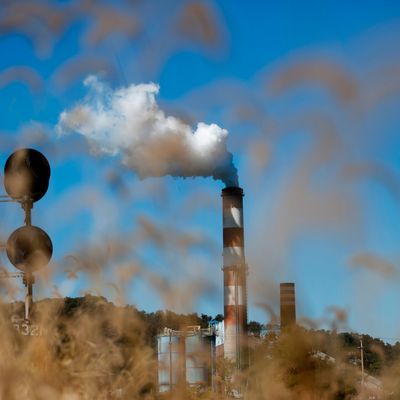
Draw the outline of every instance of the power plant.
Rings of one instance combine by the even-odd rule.
[[[216,372],[216,357],[221,355],[233,362],[237,370],[244,370],[249,365],[247,319],[247,279],[248,269],[245,259],[243,211],[243,189],[239,187],[227,187],[222,190],[223,253],[224,321],[220,323],[211,325],[207,330],[199,327],[188,327],[184,330],[175,331],[167,327],[157,338],[158,345],[159,383],[160,392],[169,391],[183,383],[194,387],[215,386],[214,379]],[[295,283],[280,283],[280,332],[296,323]]]
[[[157,337],[158,347],[159,379],[159,391],[168,391],[183,382],[189,385],[197,385],[212,384],[215,371],[215,355],[221,354],[234,363],[237,370],[244,370],[248,365],[247,334],[247,266],[245,262],[243,216],[243,189],[239,187],[227,187],[222,190],[223,255],[224,311],[224,321],[220,324],[212,326],[207,330],[193,330],[191,326],[184,331],[175,331],[167,328]],[[190,348],[196,347],[195,354],[190,354]]]

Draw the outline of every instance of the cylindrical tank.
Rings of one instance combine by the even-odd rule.
[[[183,331],[175,331],[166,328],[163,334],[158,335],[158,374],[159,392],[165,392],[172,390],[177,386],[188,385],[198,389],[210,387],[212,382],[212,372],[214,367],[214,337],[201,331],[199,326],[197,330],[190,329]]]
[[[211,355],[212,357],[211,341],[210,337],[203,336],[199,333],[188,333],[185,338],[186,364],[186,382],[191,386],[201,387],[200,386],[206,387],[211,385],[211,374],[212,364]]]
[[[184,360],[184,352],[182,346],[181,336],[173,331],[168,329],[164,334],[160,334],[157,338],[158,344],[158,379],[160,392],[164,392],[172,390],[172,388],[182,383],[185,373],[182,364]]]
[[[280,308],[281,330],[282,330],[296,323],[296,314],[295,293],[295,283],[280,283]]]
[[[237,368],[242,369],[246,367],[248,363],[246,352],[247,344],[247,268],[245,263],[244,244],[243,213],[243,189],[236,187],[228,187],[222,190],[223,216],[223,263],[224,285],[224,355],[228,358],[236,363]]]

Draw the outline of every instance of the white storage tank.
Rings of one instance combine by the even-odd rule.
[[[158,335],[157,339],[158,343],[158,374],[159,388],[160,392],[170,391],[173,387],[181,383],[184,378],[184,373],[182,369],[182,344],[180,339],[181,337],[174,331],[166,329],[163,334]]]
[[[166,328],[162,334],[158,335],[158,375],[159,391],[162,392],[173,390],[176,386],[184,384],[200,390],[211,386],[215,360],[215,338],[213,332],[208,329],[201,329],[198,325],[183,331],[176,331]]]

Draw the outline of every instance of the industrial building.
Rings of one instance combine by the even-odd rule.
[[[179,331],[165,328],[163,333],[157,335],[158,351],[158,380],[160,392],[166,392],[185,384],[200,390],[206,387],[214,387],[214,378],[216,374],[216,356],[223,356],[234,363],[238,370],[246,369],[249,363],[247,322],[247,279],[248,269],[245,260],[243,210],[243,189],[236,187],[227,187],[222,190],[223,255],[224,321],[211,323],[208,329],[202,329],[198,326],[188,327]],[[281,283],[280,288],[280,302],[281,324],[275,331],[284,329],[296,322],[294,283]]]

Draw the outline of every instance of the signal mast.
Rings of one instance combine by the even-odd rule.
[[[45,156],[37,150],[28,148],[17,150],[8,157],[4,169],[4,185],[7,195],[0,195],[0,202],[19,202],[24,212],[24,225],[15,230],[8,239],[5,248],[9,261],[22,272],[3,274],[7,277],[22,277],[24,285],[27,289],[25,300],[25,322],[30,324],[30,312],[32,304],[33,285],[35,281],[34,273],[48,264],[52,256],[53,248],[51,240],[45,231],[38,227],[32,225],[31,211],[33,207],[33,203],[41,199],[48,190],[50,175],[50,165]]]

